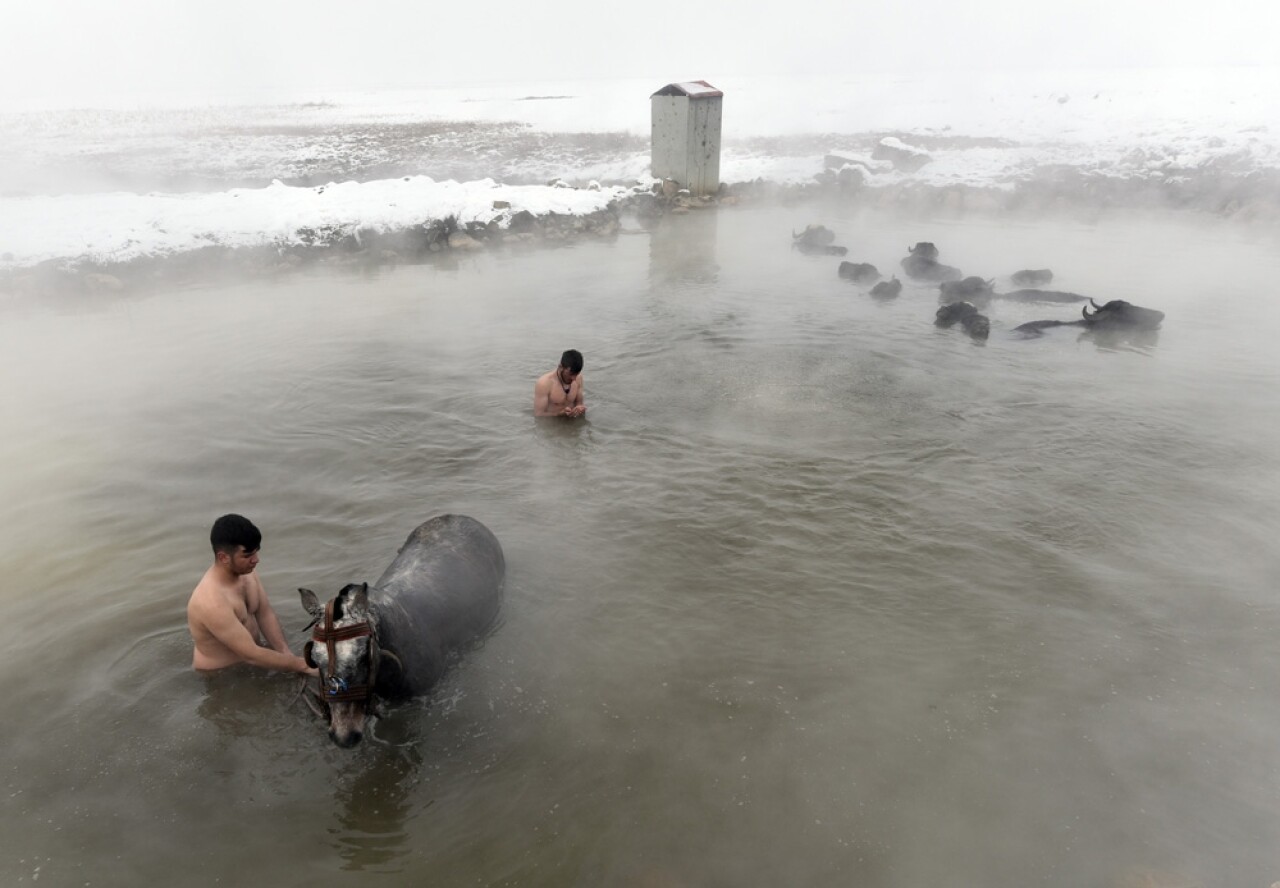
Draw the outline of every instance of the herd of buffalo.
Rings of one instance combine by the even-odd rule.
[[[1015,272],[1008,278],[1016,289],[997,293],[994,280],[965,275],[957,268],[941,263],[937,246],[927,241],[908,248],[908,254],[900,263],[905,276],[913,281],[938,285],[940,307],[936,310],[935,323],[941,327],[959,326],[975,339],[986,340],[990,331],[990,320],[981,312],[993,300],[1000,299],[1028,303],[1090,303],[1082,307],[1081,319],[1031,321],[1014,328],[1012,332],[1025,336],[1039,336],[1044,329],[1062,326],[1076,326],[1092,332],[1123,333],[1149,332],[1158,329],[1164,317],[1163,312],[1134,305],[1124,300],[1111,300],[1100,306],[1089,297],[1070,292],[1042,289],[1053,281],[1053,272],[1048,269],[1028,269]],[[839,277],[869,289],[869,295],[877,299],[894,299],[901,293],[904,284],[894,275],[888,280],[870,263],[842,261],[838,269]],[[809,254],[845,256],[848,248],[835,245],[835,234],[823,225],[808,225],[801,233],[792,232],[794,248]]]

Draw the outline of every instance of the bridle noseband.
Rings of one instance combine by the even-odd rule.
[[[330,673],[337,663],[335,642],[364,637],[369,637],[369,668],[371,679],[374,666],[376,643],[371,626],[368,620],[346,626],[336,627],[332,624],[336,598],[326,603],[323,625],[315,624],[312,634],[312,642],[323,642],[326,646]],[[346,682],[331,674],[326,683],[322,678],[322,697],[326,703],[359,701],[366,702],[372,695],[372,684],[348,686]]]

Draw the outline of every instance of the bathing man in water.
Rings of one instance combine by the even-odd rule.
[[[581,374],[583,366],[583,356],[577,350],[571,349],[564,352],[557,368],[541,376],[536,382],[534,392],[534,415],[540,417],[547,416],[582,417],[587,409],[583,402],[583,380]]]
[[[193,668],[200,671],[212,671],[243,662],[266,669],[316,674],[303,659],[291,652],[279,622],[255,570],[259,562],[261,533],[247,518],[229,513],[217,519],[210,531],[214,560],[191,595],[187,609],[189,630],[194,643]]]

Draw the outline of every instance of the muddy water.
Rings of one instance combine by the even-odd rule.
[[[1280,524],[1276,234],[1157,220],[928,223],[807,208],[694,215],[608,242],[364,273],[314,272],[268,281],[91,298],[7,298],[0,305],[4,540],[0,660],[7,685],[0,869],[5,885],[403,884],[715,886],[1105,885],[1152,874],[1202,885],[1268,884],[1278,878],[1280,606],[1274,539]],[[210,682],[190,672],[184,600],[208,562],[207,526],[226,510],[247,513],[265,530],[261,576],[293,640],[306,622],[294,589],[375,579],[417,522],[449,510],[477,516],[503,541],[510,571],[500,627],[457,666],[430,700],[397,709],[357,751],[333,749],[285,676],[233,672]],[[986,344],[931,326],[936,295],[918,287],[883,305],[835,276],[836,260],[791,252],[788,231],[820,217],[858,259],[888,270],[915,240],[937,241],[944,261],[990,278],[1024,267],[1056,269],[1055,287],[1164,309],[1169,318],[1156,338],[1101,342],[1069,327],[1032,342],[1008,334],[1022,320],[1072,317],[1075,307],[994,305]],[[589,421],[539,423],[530,417],[531,382],[568,346],[585,352]]]

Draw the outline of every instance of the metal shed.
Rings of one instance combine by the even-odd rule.
[[[696,195],[714,194],[719,188],[719,172],[723,92],[705,81],[670,83],[651,95],[651,171],[654,178],[673,179]]]

